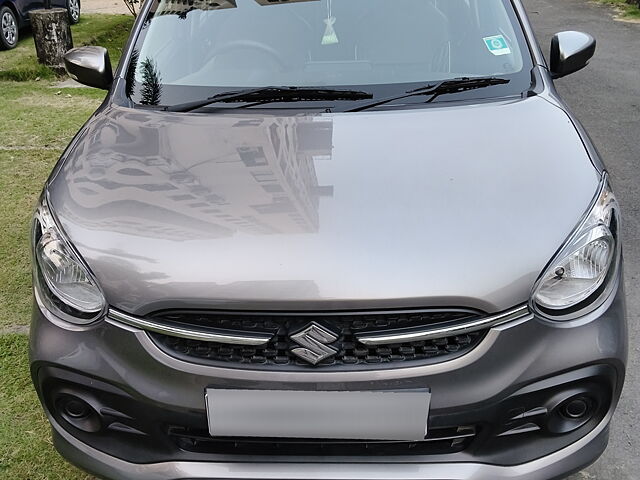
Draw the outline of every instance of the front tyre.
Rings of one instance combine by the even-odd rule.
[[[18,42],[18,23],[14,12],[9,7],[5,6],[0,9],[0,50],[6,50],[15,48]]]
[[[77,24],[80,19],[80,0],[67,0],[67,7],[70,24]]]

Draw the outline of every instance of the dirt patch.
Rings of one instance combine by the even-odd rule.
[[[0,329],[0,336],[4,335],[15,334],[29,334],[29,326],[21,325],[8,325],[10,326],[2,327]]]
[[[44,96],[40,95],[26,96],[20,97],[11,101],[24,106],[35,106],[48,107],[60,109],[71,108],[97,108],[100,103],[99,100],[74,95],[65,91],[56,91],[51,95]]]

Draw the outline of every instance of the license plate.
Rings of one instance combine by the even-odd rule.
[[[428,389],[385,391],[293,391],[265,390],[207,389],[205,397],[210,435],[217,437],[258,437],[281,438],[335,439],[416,441],[425,439],[427,431],[427,422],[431,393]]]

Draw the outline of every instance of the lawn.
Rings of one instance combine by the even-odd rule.
[[[0,221],[3,227],[0,237],[0,478],[15,480],[76,480],[91,478],[64,462],[53,449],[47,424],[30,381],[28,367],[28,339],[25,333],[30,318],[31,292],[28,237],[31,214],[43,184],[62,151],[75,133],[102,101],[105,92],[88,88],[59,88],[55,85],[61,80],[51,71],[37,64],[33,41],[27,31],[15,50],[0,52]],[[114,64],[118,61],[133,21],[132,17],[121,15],[84,15],[80,23],[72,28],[75,46],[94,44],[108,47]]]

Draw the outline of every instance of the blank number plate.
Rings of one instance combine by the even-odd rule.
[[[211,436],[240,437],[292,438],[421,441],[426,435],[428,414],[431,394],[428,389],[388,391],[343,391],[337,392],[313,391],[239,390],[223,389],[207,389],[206,396],[209,430]]]

